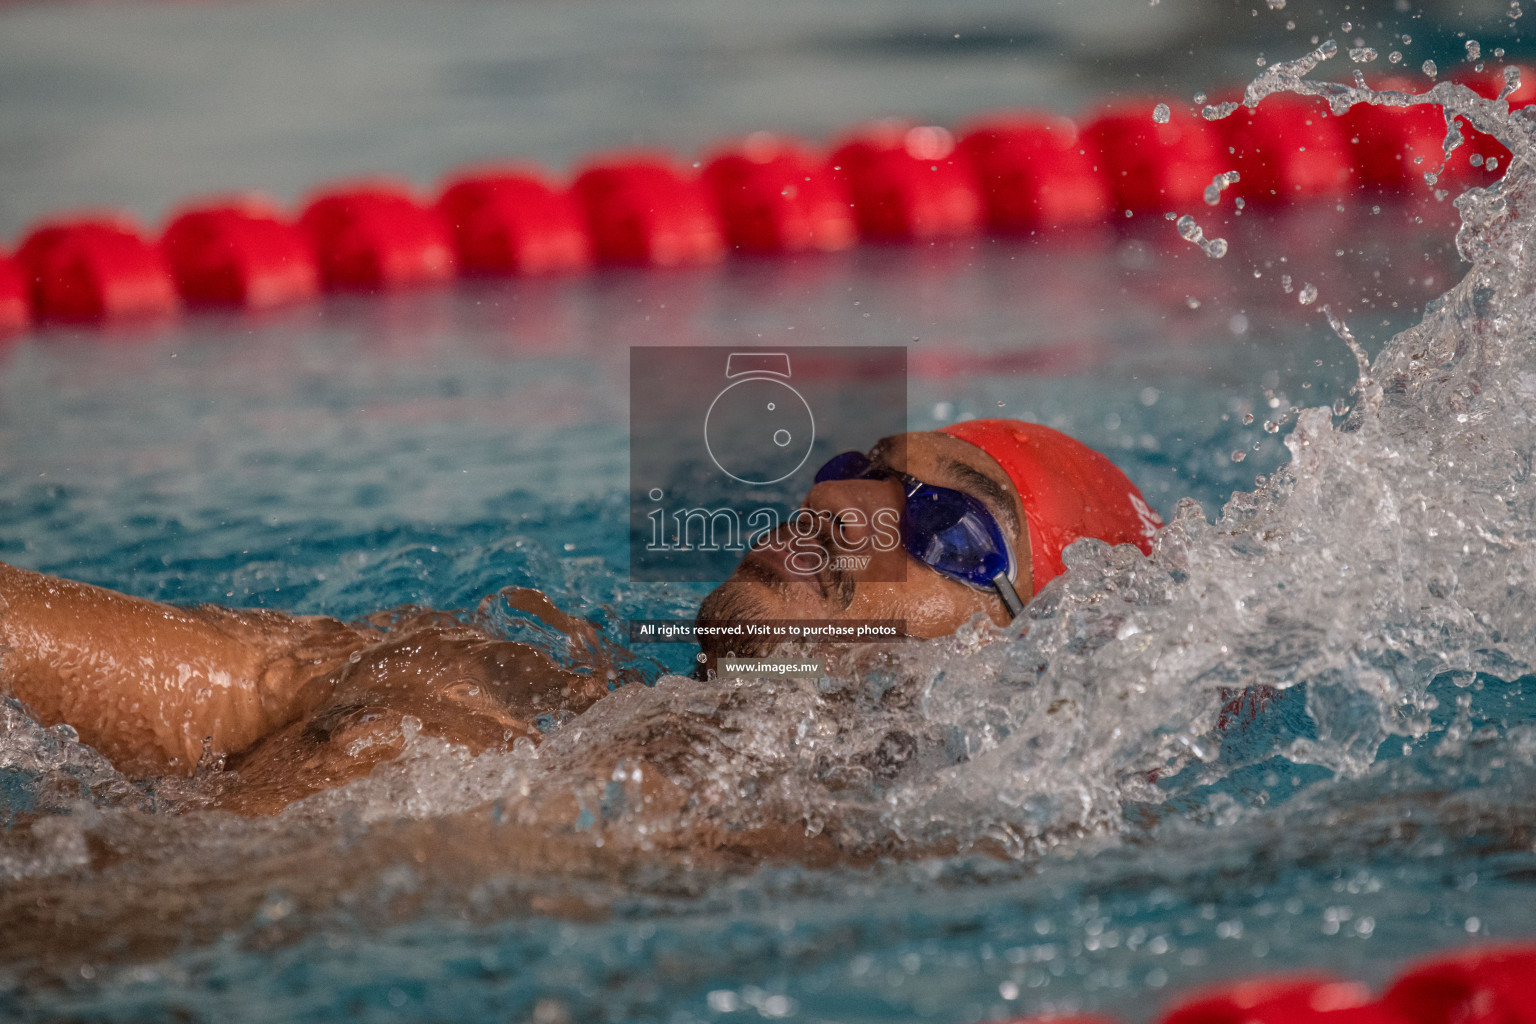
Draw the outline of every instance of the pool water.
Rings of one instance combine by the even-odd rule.
[[[690,616],[704,588],[627,581],[628,349],[652,344],[910,344],[910,426],[999,413],[1051,423],[1113,456],[1171,523],[1152,558],[1084,543],[1014,632],[907,645],[833,681],[682,680],[693,651],[678,645],[643,650],[645,678],[552,730],[542,748],[476,757],[420,735],[374,776],[256,822],[201,808],[202,781],[127,781],[65,729],[42,729],[11,702],[0,707],[0,1010],[15,1020],[985,1020],[1044,1010],[1101,1009],[1135,1022],[1193,984],[1237,975],[1319,967],[1376,982],[1421,951],[1536,933],[1536,618],[1530,466],[1536,393],[1523,167],[1500,211],[1481,200],[1468,209],[1489,242],[1457,257],[1450,204],[1362,201],[1277,214],[1219,208],[1198,215],[1231,246],[1212,261],[1160,219],[1065,237],[975,240],[665,273],[609,272],[571,280],[476,284],[377,299],[340,299],[264,317],[198,316],[170,325],[38,333],[0,349],[0,560],[179,603],[216,602],[352,618],[408,604],[464,611],[508,585],[537,586],[618,640],[627,617]],[[730,827],[778,817],[836,838],[855,862],[807,867],[655,853],[684,822],[655,818],[634,800],[626,759],[649,724],[688,721],[701,756],[719,756],[708,809]],[[582,812],[531,845],[519,816],[573,793]],[[1356,394],[1356,359],[1318,311],[1341,314],[1377,365]],[[508,635],[554,641],[494,601],[479,620]],[[1219,721],[1228,694],[1259,684],[1280,688],[1273,700]],[[1308,307],[1279,283],[1283,273],[1320,291]],[[910,758],[877,757],[893,734],[911,743]]]

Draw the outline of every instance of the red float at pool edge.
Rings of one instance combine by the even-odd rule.
[[[1113,193],[1086,150],[1075,124],[1064,117],[1018,116],[984,121],[969,127],[957,147],[969,164],[980,190],[987,227],[1000,232],[1017,232],[1106,222],[1114,212]]]
[[[1213,123],[1189,114],[1183,104],[1169,103],[1175,112],[1168,123],[1158,124],[1152,120],[1153,102],[1149,100],[1112,107],[1083,127],[1084,145],[1109,184],[1118,209],[1139,212],[1167,212],[1203,203],[1204,192],[1216,175],[1233,169],[1231,155],[1227,153],[1218,128]]]
[[[162,316],[174,312],[178,305],[174,283],[158,249],[143,238],[129,218],[112,214],[46,222],[28,233],[15,255],[30,283],[33,310],[39,320],[88,321],[123,318]]]
[[[1239,180],[1233,190],[1247,201],[1263,204],[1344,196],[1354,180],[1353,155],[1341,121],[1320,100],[1286,95],[1269,95],[1255,108],[1241,107],[1218,123]]]
[[[725,244],[713,206],[700,180],[679,170],[667,156],[634,154],[605,159],[590,165],[576,177],[572,190],[583,210],[594,254],[600,264],[667,267],[716,262],[724,256]]]
[[[1405,1024],[1536,1024],[1536,947],[1482,949],[1436,958],[1406,971],[1388,990],[1381,1001]]]
[[[459,267],[463,273],[500,276],[531,275],[585,270],[594,262],[583,210],[570,192],[555,188],[531,167],[506,167],[463,173],[448,180],[435,207],[453,239]]]
[[[304,234],[294,225],[280,220],[274,208],[258,199],[243,199],[227,203],[194,207],[173,215],[161,239],[161,248],[183,300],[190,304],[235,306],[256,309],[311,299],[319,292],[319,272],[314,252]]]
[[[1270,979],[1248,980],[1207,990],[1183,1001],[1159,1019],[1159,1024],[1404,1024],[1371,998],[1368,988],[1362,984],[1315,976],[1292,976]]]
[[[31,308],[26,277],[19,264],[0,251],[0,337],[24,331],[31,323]]]
[[[814,250],[829,251],[847,248],[857,240],[857,228],[844,182],[832,172],[829,164],[794,141],[759,132],[736,147],[714,155],[704,166],[701,178],[715,204],[727,243],[746,252],[769,253]]]
[[[891,123],[869,127],[837,147],[830,156],[834,171],[846,185],[862,237],[874,241],[910,241],[968,234],[980,229],[983,219],[982,193],[964,156],[956,152],[953,137],[945,128]]]
[[[419,204],[408,188],[387,183],[372,183],[326,190],[309,203],[298,222],[314,247],[324,287],[331,290],[388,290],[400,287],[444,281],[452,277],[455,269],[452,243],[447,229],[435,212]]]

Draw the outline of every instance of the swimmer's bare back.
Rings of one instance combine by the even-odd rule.
[[[77,582],[46,576],[0,563],[0,692],[16,697],[45,725],[67,723],[129,776],[190,775],[204,757],[226,757],[234,779],[218,802],[244,814],[273,814],[292,801],[363,776],[401,751],[404,717],[413,715],[424,732],[480,751],[538,735],[535,718],[553,711],[579,712],[607,692],[606,676],[563,671],[542,652],[528,645],[495,639],[439,613],[425,613],[387,630],[320,617],[215,607],[179,608]],[[563,614],[536,591],[518,591],[509,598],[563,631],[578,632],[588,625]]]

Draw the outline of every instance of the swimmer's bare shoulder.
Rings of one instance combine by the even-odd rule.
[[[362,775],[399,752],[402,722],[476,750],[536,733],[534,718],[553,710],[579,711],[606,693],[606,681],[562,670],[532,646],[492,638],[442,615],[426,614],[388,629],[322,617],[214,607],[181,608],[0,564],[0,691],[18,697],[43,724],[67,723],[129,775],[190,774],[204,756],[225,756],[235,772],[220,802],[244,813],[273,813],[291,801]],[[580,626],[533,592],[518,592],[511,598],[561,629]]]

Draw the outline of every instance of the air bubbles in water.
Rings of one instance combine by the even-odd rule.
[[[1393,64],[1397,64],[1401,62],[1402,58],[1402,54],[1396,50],[1389,52],[1388,57],[1389,62]]]
[[[1310,305],[1317,299],[1318,293],[1317,288],[1308,282],[1301,290],[1298,296],[1298,301],[1303,305]]]
[[[1281,274],[1281,283],[1284,293],[1291,294],[1293,289],[1292,277],[1288,274]]]
[[[1170,118],[1170,109],[1168,105],[1164,103],[1158,103],[1154,108],[1152,118],[1155,123],[1164,124],[1169,122]]]
[[[1286,0],[1266,0],[1266,3],[1269,9],[1274,10],[1283,10],[1286,5]]]
[[[1364,63],[1373,61],[1377,59],[1378,55],[1376,50],[1367,46],[1360,46],[1349,49],[1349,55],[1352,60],[1358,63]]]
[[[1520,4],[1517,0],[1512,0],[1507,16],[1512,20],[1518,19],[1522,16],[1522,12]]]
[[[1480,44],[1475,40],[1466,40],[1465,47],[1468,61],[1475,61],[1480,59],[1481,55]]]
[[[1231,452],[1230,458],[1232,462],[1237,463],[1244,461],[1247,457],[1245,451],[1239,449]]]
[[[1217,105],[1205,106],[1202,110],[1202,116],[1208,120],[1218,120],[1227,116],[1237,109],[1239,104],[1235,102],[1228,102]]]
[[[1425,60],[1421,66],[1421,69],[1425,75],[1431,78],[1436,78],[1438,71],[1437,66],[1433,60]]]

